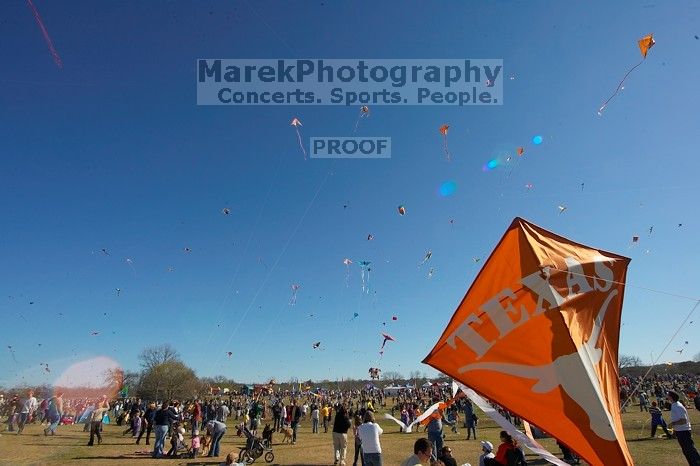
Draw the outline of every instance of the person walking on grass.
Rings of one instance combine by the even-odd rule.
[[[37,400],[34,396],[34,390],[29,390],[27,399],[24,402],[20,411],[17,434],[21,434],[24,430],[25,424],[29,422],[39,406]]]
[[[680,402],[678,393],[672,390],[667,392],[667,396],[671,402],[670,425],[674,430],[675,435],[689,466],[700,466],[700,455],[695,447],[692,437],[692,430],[687,410]]]
[[[51,398],[48,403],[47,411],[47,415],[46,417],[49,424],[44,430],[44,435],[55,435],[58,426],[60,422],[61,418],[63,414],[63,394],[59,392],[59,394]]]
[[[144,414],[143,419],[143,424],[136,441],[136,444],[139,444],[145,430],[146,434],[146,439],[145,444],[149,445],[150,438],[151,432],[154,426],[154,420],[156,412],[157,412],[155,402],[150,402],[147,407]]]
[[[170,409],[170,401],[165,401],[160,408],[154,415],[154,424],[155,436],[153,456],[155,458],[161,458],[164,454],[165,441],[170,424],[179,419],[173,410]]]
[[[651,407],[648,408],[648,412],[650,413],[651,417],[651,433],[650,437],[653,438],[656,436],[657,427],[661,427],[668,438],[672,438],[672,434],[668,431],[666,422],[663,417],[662,412],[658,407],[656,400],[651,402]]]
[[[346,462],[347,446],[347,431],[352,425],[344,406],[340,406],[337,410],[335,416],[332,434],[333,439],[334,459],[334,465],[340,464],[340,466],[345,466]]]
[[[368,410],[364,415],[364,423],[358,427],[358,435],[361,441],[364,462],[365,466],[382,466],[382,451],[379,438],[383,431],[381,427],[375,422],[373,412]]]
[[[94,446],[94,437],[96,436],[98,440],[98,446],[102,441],[101,433],[102,429],[102,420],[109,409],[109,405],[104,395],[93,411],[89,422],[90,426],[90,438],[87,446]]]

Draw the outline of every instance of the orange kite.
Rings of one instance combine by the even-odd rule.
[[[581,245],[543,229],[517,217],[512,223],[468,291],[434,348],[423,361],[547,432],[567,445],[593,466],[632,466],[633,462],[626,445],[619,411],[618,346],[625,277],[629,258]]]

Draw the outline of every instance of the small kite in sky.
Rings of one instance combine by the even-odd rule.
[[[639,239],[639,236],[633,236],[632,239],[632,243],[638,243]]]
[[[558,206],[559,212],[559,214],[561,214],[568,209],[567,208],[565,205],[560,205]]]
[[[531,183],[527,183],[525,186],[526,189],[531,189],[535,186]]]
[[[642,55],[642,60],[628,71],[624,76],[613,93],[601,106],[598,110],[598,115],[602,115],[602,113],[605,109],[609,103],[620,91],[624,89],[624,83],[627,78],[630,74],[633,71],[642,64],[645,60],[647,56],[648,51],[656,44],[653,38],[653,34],[649,34],[638,41],[638,46]]]
[[[432,278],[435,272],[435,269],[432,267],[429,269],[428,276],[429,279]]]
[[[398,317],[394,315],[393,317],[392,315],[392,321],[397,321],[398,319]]]
[[[226,353],[229,358],[231,358],[231,357],[233,353],[231,351],[227,351]]]
[[[121,291],[121,289],[120,288],[116,288],[115,290],[117,294],[117,296],[119,296]]]
[[[100,332],[96,331],[94,331],[90,333],[91,336],[95,336],[99,335]]]
[[[649,235],[651,235],[653,231],[653,228],[655,227],[651,226],[648,231],[649,233]]]
[[[426,262],[432,257],[432,253],[431,251],[427,251],[422,261],[419,265],[419,267],[423,265]]]
[[[222,213],[225,215],[229,215],[231,211],[230,210],[228,207],[226,207],[222,209]]]
[[[293,284],[291,285],[292,295],[289,303],[292,307],[296,304],[297,292],[301,285],[297,284]]]
[[[678,225],[677,225],[679,228],[683,226],[683,224],[682,223],[678,223]]]
[[[367,241],[370,241],[374,239],[374,236],[372,234],[368,234],[367,239]]]
[[[516,151],[518,156],[522,156],[523,155],[525,150],[524,149],[523,147],[518,147]]]
[[[354,311],[353,316],[350,320],[350,322],[351,322],[356,319],[359,315],[359,313],[355,312]]]
[[[402,216],[404,216],[406,214],[406,210],[404,206],[402,205],[401,204],[398,208],[398,213]]]
[[[388,341],[395,341],[395,339],[390,335],[386,333],[381,333],[381,334],[383,338],[382,344],[380,348],[380,351],[384,349],[385,346]]]
[[[306,151],[302,142],[302,139],[299,128],[302,124],[300,120],[297,117],[293,118],[290,124],[295,127],[296,133],[298,137],[298,142],[301,149],[304,155],[304,158],[306,161],[307,155]]]
[[[102,248],[101,251],[104,254],[108,256],[110,255],[106,248]]]
[[[7,345],[8,350],[9,350],[14,361],[16,363],[18,362],[16,358],[14,350],[12,346],[11,345]]]
[[[360,120],[360,119],[371,116],[370,115],[370,110],[368,106],[364,105],[360,107],[360,112],[357,118],[355,127],[353,133],[353,134],[357,131]]]
[[[369,291],[369,275],[371,271],[369,267],[371,263],[370,261],[360,261],[359,264],[361,270],[361,274],[362,290],[365,291]]]
[[[351,259],[347,258],[343,259],[343,263],[346,267],[346,275],[345,279],[346,287],[349,287],[350,273],[349,266],[353,263]]]
[[[318,342],[313,343],[312,348],[315,349],[319,348],[321,344],[321,342],[320,341],[316,341]]]
[[[449,125],[445,124],[439,128],[439,130],[441,135],[443,135],[443,146],[447,160],[450,161],[451,158],[448,146],[447,136],[449,128]]]
[[[193,252],[191,251],[193,250],[189,247],[185,247],[184,249],[183,247],[183,251],[187,253]]]

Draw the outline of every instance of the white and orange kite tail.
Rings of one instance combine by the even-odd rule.
[[[626,444],[619,411],[618,346],[625,277],[630,260],[626,257],[578,244],[517,217],[509,227],[464,297],[434,348],[423,361],[529,422],[536,425],[568,446],[592,466],[632,466],[633,462]]]

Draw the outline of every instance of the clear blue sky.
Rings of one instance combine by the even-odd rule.
[[[429,369],[421,364],[478,272],[472,258],[487,256],[515,215],[584,243],[632,257],[628,283],[698,298],[698,121],[700,68],[696,18],[700,6],[692,2],[437,2],[180,2],[35,2],[65,66],[58,70],[26,3],[18,0],[5,3],[0,23],[0,310],[3,320],[0,384],[49,382],[71,363],[106,354],[127,369],[137,369],[137,355],[144,346],[170,342],[200,375],[221,374],[241,380],[366,376],[369,366],[402,372]],[[503,107],[374,106],[359,126],[359,134],[392,137],[393,155],[390,160],[303,160],[290,119],[299,116],[304,137],[351,134],[359,110],[356,106],[196,107],[195,62],[199,58],[502,58],[506,69]],[[627,288],[620,350],[647,360],[658,354],[692,307],[693,302],[631,287]],[[595,111],[639,57],[636,41],[653,31],[657,44],[601,118]],[[686,360],[699,351],[697,322],[683,329],[661,361]],[[482,171],[481,167],[497,153],[524,145],[527,153],[513,170]],[[357,261],[371,260],[370,294],[362,292]],[[445,161],[438,126],[448,123],[452,162]],[[457,183],[455,195],[441,198],[437,188],[448,179]],[[382,330],[397,338],[378,360]],[[296,306],[289,306],[292,283],[300,284]],[[353,259],[348,288],[343,258]],[[428,249],[434,255],[422,268],[417,266]],[[40,362],[49,362],[53,373],[42,373]],[[539,147],[529,142],[534,135],[544,136]],[[408,211],[403,218],[396,211],[401,203]]]

